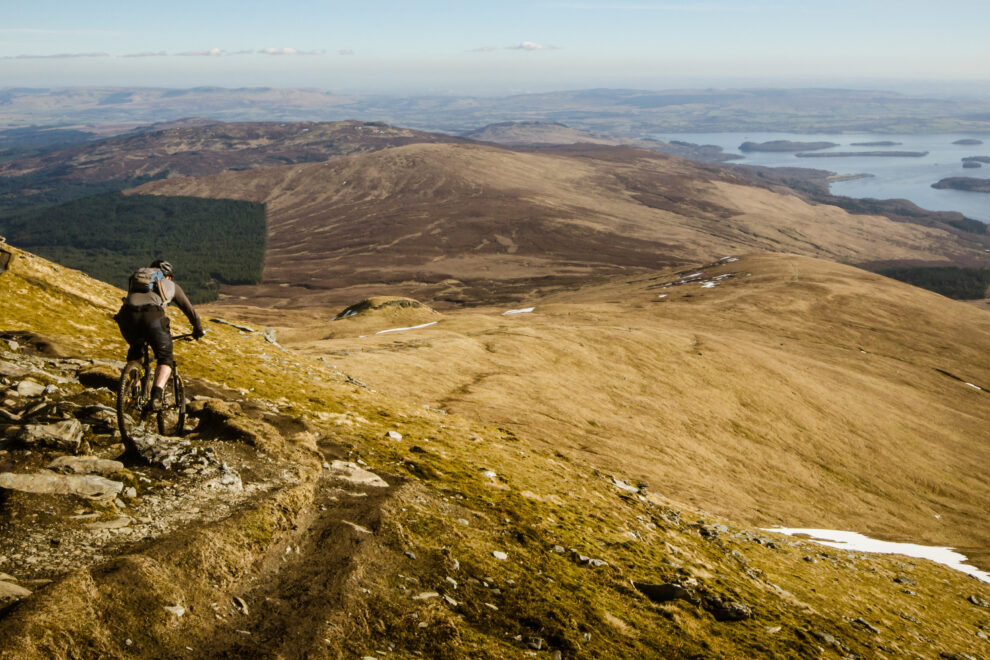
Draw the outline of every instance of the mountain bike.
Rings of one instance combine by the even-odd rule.
[[[142,347],[142,360],[128,362],[121,373],[116,400],[117,421],[122,438],[129,451],[133,451],[132,433],[139,429],[147,429],[152,417],[156,420],[158,434],[172,436],[181,435],[185,423],[186,413],[186,403],[183,384],[176,365],[172,368],[172,373],[163,390],[161,410],[150,411],[147,406],[152,388],[155,371],[151,366],[150,346],[146,342]],[[192,333],[171,337],[175,341],[192,339]]]

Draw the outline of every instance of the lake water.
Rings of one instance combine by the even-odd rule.
[[[655,134],[654,138],[665,141],[677,140],[698,144],[721,146],[726,154],[743,155],[742,159],[730,161],[735,164],[774,167],[801,167],[833,171],[841,175],[870,174],[874,177],[831,183],[831,192],[836,195],[860,198],[907,199],[923,208],[936,211],[957,211],[970,218],[990,223],[990,193],[932,189],[931,185],[941,179],[952,176],[990,179],[990,163],[978,169],[965,169],[961,158],[973,156],[990,156],[990,135],[950,134],[926,135],[822,134],[741,133],[675,133]],[[799,142],[830,142],[839,145],[816,153],[882,150],[928,152],[925,157],[872,157],[800,158],[791,153],[759,152],[741,153],[738,148],[744,142],[766,142],[775,140],[787,140]],[[853,143],[889,141],[900,144],[881,147],[853,146]],[[958,145],[952,143],[961,139],[978,139],[984,142],[980,145]]]

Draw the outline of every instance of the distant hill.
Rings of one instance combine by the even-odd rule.
[[[85,124],[135,122],[147,124],[190,117],[207,117],[225,122],[248,121],[332,121],[348,119],[383,121],[418,129],[462,133],[496,123],[512,121],[559,122],[573,128],[625,138],[640,138],[663,132],[757,131],[807,133],[852,131],[886,133],[973,131],[990,133],[990,100],[975,98],[944,98],[866,90],[822,89],[675,89],[671,90],[591,89],[495,97],[437,96],[342,95],[310,89],[238,88],[202,88],[180,89],[79,87],[75,88],[0,90],[0,128],[44,124],[78,128]]]
[[[292,123],[243,123],[221,124],[201,119],[170,123],[62,150],[50,151],[0,164],[0,202],[8,206],[49,201],[52,192],[77,186],[81,196],[113,187],[113,182],[122,182],[117,188],[136,185],[137,181],[174,176],[203,176],[224,171],[315,161],[419,142],[462,142],[460,138],[399,128],[376,122]]]
[[[136,189],[139,193],[241,199],[266,204],[269,230],[264,282],[260,287],[230,289],[230,293],[281,306],[321,304],[345,305],[372,295],[402,295],[446,305],[521,300],[537,291],[582,283],[593,277],[711,259],[742,250],[768,250],[799,253],[850,263],[873,261],[947,264],[967,260],[987,266],[990,260],[982,244],[963,240],[949,230],[895,222],[876,216],[857,216],[832,206],[808,204],[797,197],[759,187],[742,175],[633,147],[580,146],[549,148],[527,153],[480,145],[417,144],[325,162],[153,182]]]

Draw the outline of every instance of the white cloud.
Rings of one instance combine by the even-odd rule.
[[[179,56],[201,56],[216,57],[226,55],[228,51],[218,48],[212,48],[208,50],[189,51],[178,53]]]
[[[341,49],[339,50],[338,51],[338,55],[347,56],[354,55],[355,51],[351,49]]]
[[[326,50],[317,50],[303,51],[293,48],[266,48],[257,52],[268,55],[322,55],[326,54]]]
[[[517,46],[506,47],[511,50],[523,50],[527,51],[550,50],[556,50],[557,47],[530,41],[525,41]]]
[[[486,47],[482,47],[469,50],[468,52],[476,52],[483,53],[494,52],[498,50],[495,46],[488,46]]]
[[[124,55],[120,57],[129,58],[161,57],[168,55],[165,51],[159,51],[157,52],[143,52]]]
[[[82,58],[88,58],[109,57],[110,55],[104,52],[91,52],[89,53],[63,53],[47,55],[19,55],[12,58],[4,58],[7,59],[59,59]]]

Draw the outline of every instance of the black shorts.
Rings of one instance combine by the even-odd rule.
[[[158,365],[175,366],[169,320],[163,309],[153,305],[138,307],[124,305],[114,318],[116,320],[121,333],[129,345],[126,361],[140,361],[143,357],[143,345],[146,343],[152,347]]]

